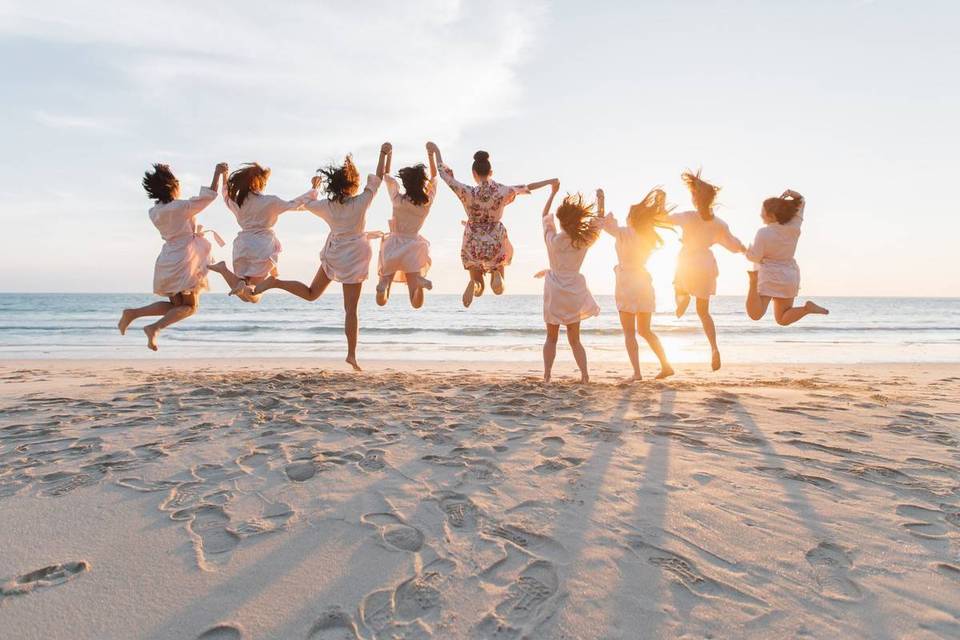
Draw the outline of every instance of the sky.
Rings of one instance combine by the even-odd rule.
[[[679,175],[689,166],[722,187],[717,213],[745,243],[757,232],[761,200],[790,187],[805,194],[808,203],[797,257],[805,295],[960,296],[958,162],[960,139],[960,2],[931,0],[577,2],[432,0],[399,2],[97,2],[0,0],[0,56],[6,62],[0,106],[0,200],[2,292],[150,292],[153,263],[162,243],[147,216],[150,203],[139,184],[151,162],[169,162],[189,196],[208,183],[215,163],[258,161],[274,169],[267,192],[291,198],[305,191],[316,168],[352,153],[362,172],[373,172],[380,143],[394,144],[394,168],[425,161],[424,142],[434,140],[461,181],[469,182],[472,153],[489,150],[496,179],[513,185],[558,176],[562,192],[606,190],[608,209],[621,216],[653,186],[662,186],[679,211],[691,207]],[[507,275],[508,293],[538,293],[543,287],[532,275],[547,265],[539,218],[547,193],[541,190],[510,205],[504,219],[517,252]],[[435,292],[460,292],[467,278],[459,262],[462,206],[443,185],[422,233],[431,241]],[[327,232],[324,222],[308,213],[286,213],[275,229],[283,244],[280,275],[310,282]],[[589,252],[583,270],[594,293],[612,293],[616,258],[612,240],[605,236]],[[747,262],[717,247],[720,294],[745,294]],[[660,300],[668,299],[679,239],[668,231],[667,246],[649,261]],[[217,256],[226,258],[238,225],[219,199],[198,219],[229,241]],[[391,210],[383,189],[368,214],[368,229],[384,229]]]

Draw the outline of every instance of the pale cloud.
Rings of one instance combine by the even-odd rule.
[[[229,140],[231,148],[254,149],[284,147],[295,153],[317,150],[318,143],[338,151],[377,143],[388,133],[419,142],[428,137],[454,141],[466,127],[510,113],[521,93],[516,68],[536,34],[544,9],[540,3],[499,1],[476,3],[437,0],[417,3],[374,2],[357,4],[232,2],[228,3],[167,2],[150,5],[117,1],[78,4],[66,1],[37,3],[11,2],[0,5],[0,33],[102,49],[105,61],[122,80],[113,92],[122,102],[114,103],[110,94],[98,97],[111,110],[165,119],[157,133],[203,127],[208,138]],[[37,118],[48,126],[93,128],[103,121],[77,116],[44,115]]]
[[[122,131],[121,126],[115,121],[107,119],[66,114],[56,114],[38,110],[33,113],[33,119],[44,126],[55,129],[78,130],[83,130],[100,133],[118,133]]]

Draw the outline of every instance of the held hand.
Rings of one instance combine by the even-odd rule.
[[[314,189],[318,189],[320,186],[322,182],[322,177],[320,176],[316,176],[316,175],[311,178],[311,188]]]
[[[216,165],[216,172],[220,174],[227,174],[229,170],[227,162],[221,162]]]
[[[551,195],[554,195],[558,193],[560,187],[560,183],[558,179],[555,179],[550,182],[551,191]]]
[[[428,153],[435,153],[438,149],[437,145],[433,142],[432,141],[428,141],[425,146]]]
[[[389,142],[384,142],[381,147],[380,153],[384,155],[387,155],[392,153],[392,144]]]

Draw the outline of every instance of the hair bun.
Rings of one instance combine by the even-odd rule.
[[[489,161],[489,153],[482,150],[480,150],[475,153],[473,157],[475,161]]]

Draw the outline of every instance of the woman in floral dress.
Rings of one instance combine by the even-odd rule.
[[[513,251],[506,229],[501,222],[504,208],[520,194],[525,194],[553,183],[552,179],[524,185],[510,186],[492,181],[492,169],[488,152],[478,150],[474,155],[472,173],[477,186],[471,187],[456,180],[451,169],[443,163],[441,152],[435,143],[429,142],[427,146],[428,151],[435,159],[441,177],[462,202],[467,215],[461,251],[461,257],[464,268],[470,273],[470,279],[461,298],[465,307],[469,307],[474,297],[482,294],[484,287],[484,274],[489,272],[491,289],[498,295],[503,293],[504,268],[511,262]]]

